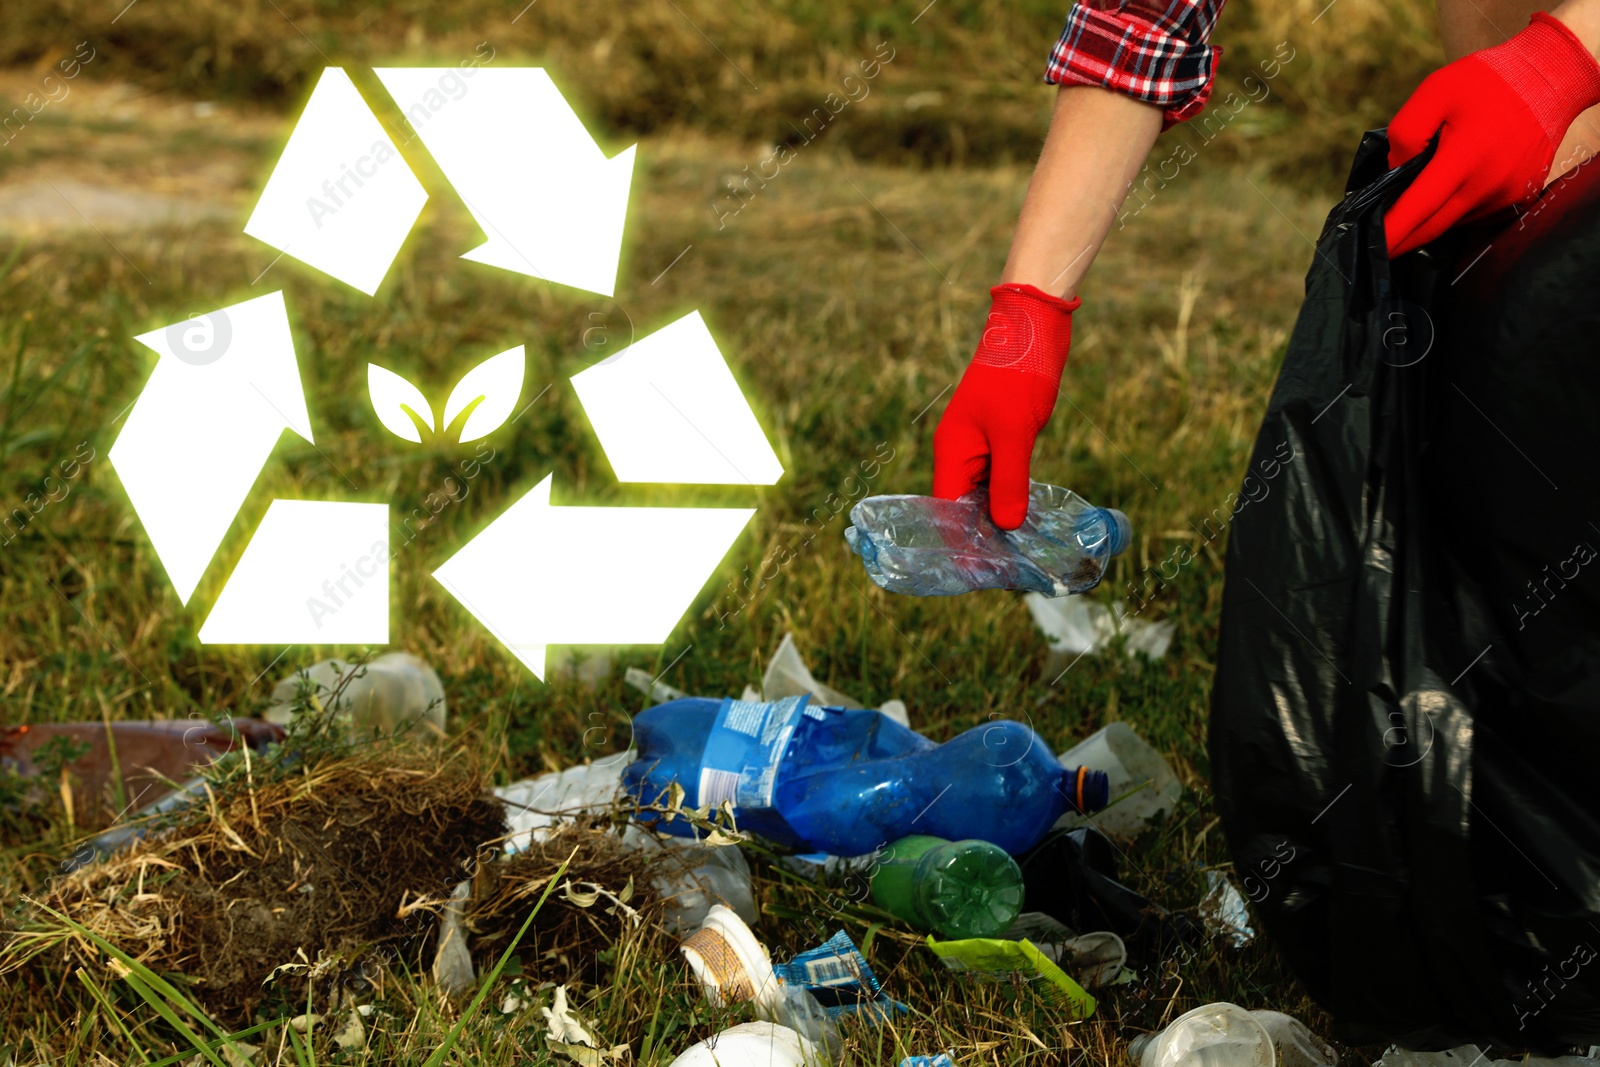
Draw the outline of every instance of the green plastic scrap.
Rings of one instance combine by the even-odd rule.
[[[927,945],[951,970],[996,975],[1024,974],[1045,979],[1061,990],[1073,1008],[1076,1019],[1088,1019],[1096,1008],[1096,999],[1080,986],[1028,940],[971,939],[941,942],[929,935]]]

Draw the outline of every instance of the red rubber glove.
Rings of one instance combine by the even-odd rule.
[[[1391,258],[1423,246],[1459,222],[1470,221],[1540,195],[1556,150],[1574,118],[1600,101],[1600,65],[1580,40],[1562,23],[1542,11],[1533,15],[1528,27],[1499,46],[1472,53],[1441,68],[1426,78],[1388,126],[1391,168],[1417,156],[1438,132],[1437,152],[1384,217]]]
[[[954,500],[988,478],[991,518],[1002,529],[1016,529],[1026,517],[1029,497],[1029,465],[1036,437],[1053,412],[1070,344],[1071,314],[1082,301],[1065,301],[1029,285],[1007,284],[991,288],[992,306],[978,349],[957,387],[934,434],[934,496]]]

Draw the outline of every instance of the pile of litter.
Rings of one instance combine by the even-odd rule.
[[[476,989],[516,937],[524,966],[555,991],[545,1043],[569,1061],[602,1064],[630,1056],[629,1045],[601,1046],[567,989],[603,988],[620,948],[661,958],[675,941],[708,1006],[758,1018],[687,1048],[676,1063],[691,1067],[747,1050],[755,1062],[817,1065],[839,1058],[853,1029],[895,1026],[911,1016],[844,928],[808,926],[803,942],[773,955],[753,930],[761,918],[743,846],[754,845],[820,896],[835,889],[918,932],[892,935],[900,952],[928,952],[955,981],[1028,986],[1073,1021],[1091,1018],[1105,989],[1128,983],[1176,942],[1243,946],[1255,937],[1240,893],[1217,871],[1194,917],[1164,908],[1119,881],[1120,846],[1174,811],[1182,790],[1167,761],[1124,723],[1113,723],[1059,757],[1024,723],[996,721],[940,744],[915,732],[900,701],[872,709],[816,679],[786,634],[757,688],[723,700],[687,696],[646,677],[629,678],[658,702],[635,718],[636,749],[490,790],[480,767],[425,743],[444,735],[444,690],[429,666],[401,652],[364,664],[322,663],[278,685],[269,745],[236,746],[229,731],[212,746],[172,755],[171,777],[199,774],[127,825],[103,834],[0,950],[0,979],[43,997],[75,966],[104,967],[99,937],[158,973],[186,975],[197,1004],[227,1025],[283,1013],[303,1029],[348,1018],[335,1042],[358,1048],[361,1004],[343,1000],[400,963],[458,1001]],[[1175,1067],[1168,1052],[1208,1042],[1234,1046],[1266,1067],[1288,1024],[1222,1005],[1179,1019],[1183,1026],[1139,1046],[1147,1067]],[[1291,1067],[1333,1067],[1337,1058],[1306,1033],[1313,1056]],[[954,1067],[956,1052],[934,1050],[906,1062]],[[508,1014],[526,1003],[527,987],[506,997]]]

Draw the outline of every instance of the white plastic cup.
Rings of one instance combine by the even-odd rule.
[[[682,942],[680,950],[702,986],[708,1002],[715,1008],[753,1000],[770,1014],[783,996],[766,949],[734,911],[719,904],[711,907],[702,926]]]
[[[794,1030],[769,1022],[752,1022],[735,1026],[688,1048],[671,1062],[670,1067],[815,1067],[822,1062],[814,1047]]]
[[[1056,961],[1069,967],[1080,982],[1091,987],[1111,984],[1121,973],[1127,961],[1126,945],[1118,935],[1110,930],[1085,934],[1064,942],[1059,946],[1061,958]]]
[[[1273,1040],[1264,1025],[1245,1009],[1227,1002],[1218,1002],[1195,1009],[1179,1017],[1160,1033],[1139,1035],[1130,1045],[1129,1054],[1142,1067],[1275,1067],[1276,1056]]]
[[[1085,766],[1107,772],[1110,797],[1114,800],[1135,786],[1143,784],[1144,788],[1088,818],[1069,811],[1055,825],[1070,828],[1091,824],[1111,837],[1134,838],[1162,812],[1170,813],[1182,793],[1182,787],[1167,761],[1127,723],[1119,721],[1107,725],[1058,758],[1067,767]]]

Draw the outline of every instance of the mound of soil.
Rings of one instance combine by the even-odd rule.
[[[425,951],[439,911],[456,883],[471,876],[481,847],[506,833],[502,806],[487,792],[482,773],[464,757],[384,748],[322,764],[272,781],[229,788],[177,827],[57,881],[42,902],[93,931],[157,971],[193,977],[192,996],[225,1024],[245,1025],[263,998],[279,993],[303,1005],[307,978],[318,979],[318,997],[334,994],[340,981],[358,981],[372,962]],[[60,963],[98,964],[92,944],[64,935],[55,949],[37,956],[30,968],[42,981]],[[266,989],[263,981],[282,964],[301,965],[281,970]]]

